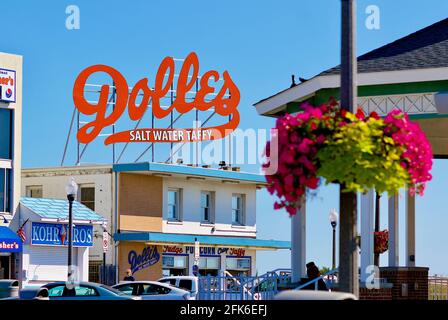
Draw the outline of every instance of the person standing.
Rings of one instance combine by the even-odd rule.
[[[135,281],[135,279],[132,274],[132,271],[129,269],[127,269],[126,272],[126,276],[124,277],[124,281]]]

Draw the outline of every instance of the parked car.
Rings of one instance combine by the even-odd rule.
[[[356,296],[350,293],[340,292],[319,291],[307,290],[287,290],[279,293],[275,295],[274,300],[357,300]]]
[[[191,300],[195,300],[198,293],[199,287],[198,278],[194,276],[170,276],[168,277],[164,277],[158,280],[157,281],[161,283],[166,283],[181,289],[186,290],[190,293]]]
[[[165,283],[161,283],[153,281],[133,281],[131,282],[123,282],[112,287],[113,288],[127,295],[129,295],[141,297],[142,300],[191,300],[190,292]]]
[[[48,289],[48,296],[50,300],[141,300],[141,297],[130,296],[110,287],[100,284],[88,282],[75,283],[74,288],[69,288],[66,284],[66,282],[54,282],[43,285],[42,288]]]
[[[49,300],[48,293],[48,289],[46,288],[36,287],[38,288],[27,288],[20,290],[17,296],[13,296],[2,299],[3,300]]]

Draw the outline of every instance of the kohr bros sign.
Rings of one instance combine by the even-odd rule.
[[[32,231],[31,244],[34,245],[63,246],[68,245],[68,224],[58,224],[46,223],[32,222]],[[80,247],[89,247],[93,246],[93,225],[82,225],[76,224],[73,228],[73,246]]]

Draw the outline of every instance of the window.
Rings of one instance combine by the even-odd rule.
[[[98,294],[95,288],[86,286],[77,286],[76,288],[75,286],[76,296],[97,296]]]
[[[250,258],[237,258],[227,257],[226,262],[226,269],[231,270],[250,270]]]
[[[243,225],[244,223],[244,195],[239,194],[236,194],[232,195],[232,224],[238,224]]]
[[[64,285],[57,285],[48,289],[49,297],[75,297],[98,296],[98,293],[96,289],[92,287],[86,286],[80,285],[82,286],[77,286],[73,289],[69,289]]]
[[[80,189],[80,202],[84,205],[90,209],[94,211],[95,209],[95,187],[93,186],[81,186]]]
[[[180,220],[180,190],[178,189],[171,189],[169,190],[168,191],[168,219],[173,220]]]
[[[127,295],[136,295],[135,284],[125,284],[117,287],[115,288],[119,290],[119,291]]]
[[[143,288],[142,293],[142,295],[154,295],[167,294],[172,291],[170,290],[172,289],[166,288],[166,287],[153,284],[142,284]]]
[[[164,255],[162,258],[162,262],[163,268],[180,268],[182,269],[187,268],[187,257],[185,256],[180,256]]]
[[[12,110],[0,108],[0,159],[7,159],[12,160],[12,141],[13,133],[12,131],[13,127],[12,122],[13,124],[13,115]]]
[[[192,289],[192,280],[184,279],[180,279],[179,284],[179,288],[185,290],[190,291],[191,293]]]
[[[11,206],[10,206],[12,190],[11,186],[12,184],[12,178],[11,169],[0,168],[0,212],[11,212]]]
[[[214,200],[213,193],[204,191],[202,192],[201,193],[201,220],[204,222],[212,222],[213,220],[213,210]]]
[[[163,280],[159,280],[158,282],[165,283],[167,283],[174,286],[176,285],[176,279],[161,279]]]
[[[27,186],[26,189],[26,195],[27,197],[36,198],[42,198],[43,196],[43,187],[41,186]]]
[[[49,298],[50,297],[61,297],[63,295],[64,291],[65,285],[59,285],[61,286],[56,286],[52,288],[48,289]]]

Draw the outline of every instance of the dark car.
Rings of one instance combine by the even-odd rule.
[[[75,283],[74,285],[69,285],[65,282],[54,282],[41,286],[48,289],[48,296],[50,300],[141,300],[141,297],[130,296],[108,286],[96,283],[86,282]]]

